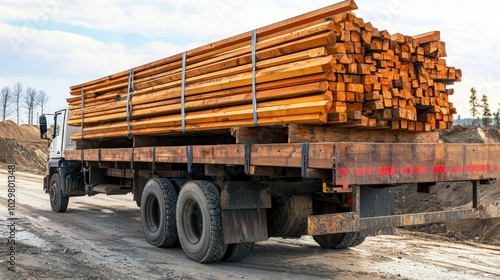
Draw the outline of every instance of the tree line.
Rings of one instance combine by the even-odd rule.
[[[12,87],[3,87],[0,92],[0,120],[4,121],[8,119],[15,119],[17,124],[20,124],[22,111],[26,110],[28,120],[27,123],[33,125],[35,112],[39,108],[42,115],[47,108],[49,100],[48,96],[44,90],[37,90],[36,88],[28,86],[25,89],[22,84],[18,82]]]
[[[482,95],[481,99],[479,100],[478,94],[475,88],[473,86],[470,90],[471,94],[469,98],[470,112],[472,116],[472,126],[481,125],[485,127],[494,126],[500,126],[500,108],[493,112],[490,109],[487,95]]]

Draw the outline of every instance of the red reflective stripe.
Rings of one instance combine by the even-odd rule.
[[[373,175],[373,168],[340,168],[339,171],[340,176],[368,176]]]
[[[488,170],[488,166],[486,165],[472,165],[470,166],[466,166],[465,169],[466,172],[475,172],[486,171]]]
[[[356,168],[356,173],[355,171],[356,176],[364,176],[373,175],[373,168]]]
[[[464,170],[464,166],[453,166],[451,167],[452,171],[453,172],[463,172]]]
[[[401,172],[404,174],[424,174],[428,172],[428,170],[426,166],[407,166],[401,168]]]
[[[393,175],[398,174],[398,169],[395,167],[382,167],[378,169],[378,174],[381,175]]]
[[[446,166],[434,166],[433,168],[433,172],[436,173],[442,173],[446,172]]]
[[[496,171],[500,170],[500,165],[472,165],[442,166],[438,166],[440,165],[431,167],[433,173],[443,173],[452,172],[456,173],[471,172],[479,172]],[[387,167],[380,167],[377,171],[377,175],[396,175],[400,174],[404,175],[423,174],[430,172],[430,167],[424,166],[409,166],[401,167],[400,169],[396,167],[389,166]],[[361,168],[339,168],[339,176],[373,176],[375,173],[374,168],[366,167]]]
[[[347,174],[347,168],[340,168],[339,171],[339,175],[342,176],[346,176]]]
[[[428,170],[426,166],[419,166],[418,168],[417,166],[416,173],[417,174],[421,174],[428,173]]]

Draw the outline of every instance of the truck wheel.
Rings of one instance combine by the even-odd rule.
[[[360,244],[364,241],[364,236],[360,236],[359,232],[351,232],[347,233],[343,233],[331,234],[325,235],[313,236],[314,240],[323,248],[332,249],[347,249],[345,248],[356,246]]]
[[[65,212],[67,209],[69,201],[69,197],[62,194],[61,183],[61,179],[60,174],[56,173],[51,176],[49,191],[51,207],[54,212]]]
[[[226,261],[231,262],[239,261],[249,256],[252,251],[254,246],[254,242],[248,242],[246,243],[229,244],[226,252],[222,260]]]
[[[358,234],[358,236],[350,246],[350,247],[354,247],[359,245],[363,243],[365,241],[366,237],[365,235]]]
[[[182,188],[179,194],[177,205],[178,234],[181,246],[188,258],[200,263],[205,263],[220,261],[226,252],[227,247],[224,243],[222,223],[222,213],[220,201],[220,193],[215,185],[206,181],[188,181]]]
[[[171,181],[179,195],[180,191],[184,185],[185,184],[189,181],[183,178],[170,178],[169,180]]]
[[[146,184],[142,195],[141,204],[141,218],[143,230],[146,238],[149,243],[158,247],[170,247],[174,245],[178,239],[177,232],[175,215],[176,211],[177,194],[173,185],[168,179],[162,178],[155,178],[149,180]]]

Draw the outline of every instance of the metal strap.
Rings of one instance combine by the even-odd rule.
[[[186,146],[185,148],[186,152],[187,164],[187,171],[188,173],[192,173],[193,154],[193,146]]]
[[[187,53],[185,52],[183,53],[182,68],[182,75],[181,94],[181,112],[182,132],[185,133],[186,133],[185,113],[185,93],[186,67]]]
[[[133,171],[134,167],[134,159],[135,147],[133,147],[131,148],[130,161],[130,169],[132,169]]]
[[[155,145],[152,149],[152,174],[154,175],[156,172],[156,147]]]
[[[81,164],[82,172],[84,172],[84,183],[85,181],[85,169],[84,154],[84,149],[79,150],[81,151]]]
[[[309,160],[308,158],[309,154],[309,143],[302,143],[302,152],[301,171],[301,176],[304,178],[308,177],[307,176],[307,172]]]
[[[245,159],[244,172],[248,175],[250,174],[251,156],[251,148],[250,144],[245,144]]]
[[[253,116],[254,126],[259,126],[258,123],[257,108],[256,87],[256,51],[257,35],[257,31],[253,29],[252,34],[252,100]]]
[[[127,99],[126,108],[127,116],[128,138],[132,140],[133,136],[131,132],[131,118],[132,110],[131,97],[132,99],[131,93],[135,91],[134,82],[134,70],[133,68],[129,70],[128,84]]]
[[[98,163],[100,167],[101,165],[101,148],[99,148],[98,151]]]
[[[84,85],[82,85],[81,94],[81,138],[83,141],[84,137],[84,118],[85,100],[84,89]]]

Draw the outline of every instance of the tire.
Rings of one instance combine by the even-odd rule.
[[[184,185],[185,184],[189,181],[188,180],[183,178],[170,178],[169,180],[171,181],[179,195],[180,191]]]
[[[313,236],[314,240],[323,248],[328,249],[345,249],[351,247],[357,246],[364,242],[366,236],[362,235],[358,232],[350,232],[348,233],[343,233],[331,234],[325,235]],[[322,202],[323,201],[316,201],[314,205],[314,212],[318,214],[339,213],[343,212],[350,211],[350,209],[341,207],[340,208],[338,204]]]
[[[220,199],[220,193],[215,185],[206,181],[190,181],[185,184],[179,194],[177,205],[178,234],[180,243],[183,250],[189,259],[201,263],[217,262],[223,258],[228,246],[224,244],[222,221],[222,213]]]
[[[173,185],[168,179],[162,178],[155,178],[149,180],[146,184],[142,195],[141,204],[141,220],[144,234],[148,242],[154,246],[167,248],[168,247],[172,247],[178,239],[175,213],[176,213],[177,194]]]
[[[355,247],[362,244],[365,241],[366,237],[365,235],[358,234],[358,236],[350,246],[351,247]]]
[[[252,251],[254,247],[254,243],[252,242],[246,242],[248,243],[244,243],[230,244],[228,245],[227,250],[223,258],[222,259],[223,261],[234,262],[239,261],[249,256]]]
[[[343,233],[331,234],[325,235],[313,236],[314,240],[323,248],[330,249],[347,249],[345,248],[356,246],[360,244],[364,241],[364,236],[360,236],[359,232],[351,232],[347,233]]]
[[[57,173],[56,173],[52,175],[49,186],[50,203],[51,205],[52,211],[57,212],[65,212],[67,209],[69,202],[69,197],[62,194],[61,182],[61,178],[59,174]]]

